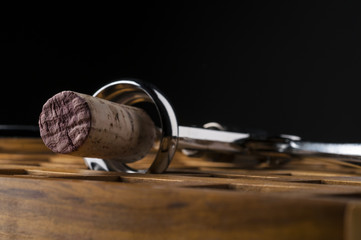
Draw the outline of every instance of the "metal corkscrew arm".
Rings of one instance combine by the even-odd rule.
[[[127,164],[117,160],[94,158],[84,158],[86,163],[89,168],[94,169],[113,170],[117,171],[145,173],[145,172],[158,173],[164,172],[170,163],[177,149],[191,150],[196,151],[211,151],[229,154],[250,154],[270,156],[274,153],[281,153],[287,155],[299,155],[304,156],[314,155],[318,156],[327,155],[342,158],[346,161],[355,164],[361,164],[361,144],[347,144],[304,142],[299,137],[290,135],[281,135],[275,138],[266,137],[262,139],[256,138],[255,140],[250,133],[246,133],[230,132],[222,130],[207,129],[183,126],[178,126],[176,115],[171,105],[165,96],[155,87],[151,85],[140,81],[130,80],[120,80],[109,84],[98,90],[93,96],[114,102],[127,105],[133,105],[145,102],[153,104],[156,109],[160,124],[159,129],[159,147],[155,158],[149,169],[139,170],[130,168]]]
[[[231,153],[239,153],[240,149],[236,141],[242,139],[248,139],[250,135],[247,133],[238,133],[182,126],[178,126],[176,115],[171,105],[165,96],[155,87],[149,84],[140,81],[130,80],[122,80],[108,84],[97,91],[93,96],[121,104],[129,105],[133,105],[145,102],[153,104],[156,109],[158,119],[154,120],[160,123],[158,132],[159,138],[159,145],[157,154],[149,169],[141,170],[136,170],[131,168],[125,163],[116,160],[93,158],[85,158],[86,165],[92,169],[96,169],[113,170],[127,172],[138,172],[143,173],[145,172],[160,173],[165,171],[170,163],[177,149],[187,149],[204,150]]]

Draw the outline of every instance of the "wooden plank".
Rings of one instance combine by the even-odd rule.
[[[346,210],[345,217],[345,233],[344,235],[345,239],[350,240],[357,240],[361,239],[361,227],[360,229],[361,221],[361,203],[359,202],[348,203]]]
[[[333,160],[321,159],[299,159],[274,168],[265,163],[251,169],[245,169],[242,163],[209,162],[201,158],[188,158],[178,153],[166,174],[131,174],[86,170],[82,158],[55,154],[43,149],[43,143],[37,139],[0,139],[0,239],[173,239],[350,239],[359,239],[361,234],[358,226],[361,221],[361,175],[360,169],[338,164]],[[147,167],[151,161],[151,157],[131,165],[137,168]]]
[[[27,153],[31,154],[36,153],[50,154],[52,153],[43,143],[40,137],[38,138],[26,138],[6,137],[0,137],[0,152],[13,153]]]
[[[150,185],[143,186],[120,183],[90,181],[50,180],[28,179],[0,177],[0,236],[4,239],[160,239],[318,239],[342,239],[344,232],[343,220],[347,204],[342,201],[334,201],[326,199],[311,199],[290,196],[282,197],[273,194],[253,194],[240,192],[209,189],[195,189],[173,188]]]

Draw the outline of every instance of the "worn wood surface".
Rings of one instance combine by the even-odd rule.
[[[264,166],[259,166],[253,169],[245,169],[234,163],[208,162],[201,159],[187,158],[178,153],[166,174],[128,174],[87,170],[81,158],[50,153],[43,145],[40,139],[25,139],[1,138],[0,146],[0,239],[349,239],[361,239],[361,169],[338,165],[329,159],[299,159],[274,169]],[[146,163],[139,162],[138,167]]]

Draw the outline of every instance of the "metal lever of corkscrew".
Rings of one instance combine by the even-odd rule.
[[[182,126],[178,126],[177,119],[173,108],[167,99],[156,87],[138,80],[119,80],[106,85],[93,94],[92,96],[127,105],[133,105],[141,103],[150,103],[154,105],[157,113],[160,131],[159,147],[155,159],[148,169],[136,170],[121,162],[107,159],[89,158],[84,158],[86,165],[91,169],[95,170],[100,169],[110,171],[112,170],[131,173],[143,173],[147,172],[156,173],[161,173],[165,171],[169,165],[177,149],[209,151],[231,154],[253,153],[266,155],[272,152],[282,153],[292,155],[315,155],[330,154],[345,157],[352,163],[361,163],[361,144],[336,144],[305,142],[301,141],[299,137],[288,135],[282,135],[277,138],[272,138],[254,139],[250,133],[242,133],[225,131],[216,126],[219,130]]]

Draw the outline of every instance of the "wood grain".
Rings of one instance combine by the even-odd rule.
[[[299,196],[281,197],[274,195],[268,195],[209,189],[191,189],[162,187],[154,185],[133,185],[125,183],[87,182],[60,180],[18,179],[14,178],[0,178],[1,190],[0,198],[1,203],[0,232],[18,237],[25,237],[33,239],[104,239],[130,238],[145,239],[215,239],[256,238],[262,236],[263,239],[289,239],[290,235],[294,239],[318,239],[322,236],[326,239],[338,239],[342,238],[344,206],[341,202],[321,199],[308,200]]]
[[[208,162],[200,158],[189,159],[178,153],[166,174],[130,174],[87,170],[81,158],[55,154],[36,146],[42,144],[41,139],[9,139],[8,147],[3,149],[0,154],[0,239],[349,239],[360,239],[361,207],[361,178],[360,169],[342,166],[318,159],[301,159],[276,168],[264,166],[256,166],[252,169],[245,169],[236,164]],[[29,151],[33,146],[38,151]],[[139,163],[137,167],[143,167],[144,163]]]

